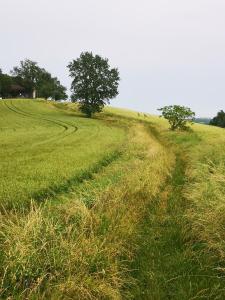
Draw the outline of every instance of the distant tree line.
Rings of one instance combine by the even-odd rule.
[[[211,119],[209,118],[195,118],[194,121],[196,123],[204,124],[208,125],[210,123]]]
[[[27,59],[20,62],[19,66],[14,67],[10,74],[4,74],[0,68],[0,97],[5,98],[25,97],[30,98],[35,98],[37,97],[46,99],[50,97],[56,100],[65,99],[67,98],[66,89],[60,82],[57,77],[54,77],[48,72],[43,68],[40,68],[37,63]]]

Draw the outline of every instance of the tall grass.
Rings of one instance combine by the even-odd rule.
[[[124,287],[133,281],[127,266],[127,261],[131,260],[135,252],[136,246],[134,242],[137,232],[137,225],[145,214],[146,206],[158,193],[161,185],[168,175],[175,158],[155,138],[145,126],[136,124],[135,127],[130,128],[129,143],[124,149],[123,155],[119,164],[115,163],[107,166],[90,180],[90,184],[103,180],[105,172],[115,182],[114,176],[119,176],[120,180],[115,184],[107,184],[103,189],[96,186],[94,191],[94,199],[91,206],[86,204],[86,197],[82,198],[82,192],[65,195],[56,205],[47,203],[39,207],[34,203],[29,213],[14,212],[12,211],[3,213],[0,220],[0,239],[2,246],[0,252],[1,296],[2,298],[13,297],[20,299],[121,299],[129,296],[126,292],[122,293]],[[84,185],[89,184],[87,179]]]
[[[179,153],[178,157],[181,162],[181,170],[172,181],[172,187],[168,186],[165,193],[157,196],[157,201],[150,206],[149,219],[145,220],[140,233],[142,237],[140,243],[144,241],[145,245],[138,254],[137,261],[141,258],[141,264],[134,265],[139,269],[139,294],[133,291],[136,299],[223,299],[225,295],[224,265],[225,245],[224,225],[225,221],[225,190],[224,186],[225,162],[225,148],[224,129],[217,128],[204,125],[195,125],[190,132],[171,132],[166,129],[164,120],[138,114],[137,118],[154,124],[162,136],[167,139],[167,146],[175,145],[175,151]],[[135,117],[134,113],[126,112],[127,117]],[[159,235],[155,242],[154,237]],[[115,112],[121,115],[121,111]],[[173,145],[168,144],[169,140]]]
[[[188,171],[188,175],[190,179],[186,189],[186,198],[191,202],[191,207],[187,215],[187,217],[191,225],[194,238],[203,244],[202,251],[210,253],[218,258],[217,265],[218,270],[223,271],[224,267],[225,247],[225,237],[224,233],[225,215],[225,141],[224,137],[225,133],[223,129],[206,126],[196,126],[196,131],[201,138],[201,142],[195,148],[190,155],[191,164]]]
[[[184,299],[222,299],[225,294],[224,272],[225,240],[224,232],[225,214],[225,177],[224,130],[202,125],[195,125],[190,132],[172,132],[168,130],[166,121],[150,115],[112,108],[99,115],[93,120],[84,119],[77,113],[73,103],[65,106],[22,100],[0,105],[5,126],[1,125],[1,137],[2,147],[0,151],[4,173],[1,177],[0,195],[2,207],[0,215],[0,299]],[[65,131],[72,134],[61,137]],[[79,130],[73,131],[75,125]],[[54,135],[49,137],[49,131]]]

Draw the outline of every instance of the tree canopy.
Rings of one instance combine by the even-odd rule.
[[[225,128],[225,112],[222,110],[217,113],[217,116],[216,116],[211,120],[209,124],[212,125],[220,127]]]
[[[60,84],[60,81],[56,77],[52,77],[52,75],[43,68],[40,68],[37,63],[27,59],[20,62],[20,65],[13,68],[11,72],[11,76],[7,74],[0,73],[0,96],[5,98],[18,96],[31,97],[35,98],[36,96],[40,98],[46,98],[51,97],[56,100],[63,99],[67,98],[66,92],[66,88]]]
[[[175,129],[185,130],[189,127],[187,127],[188,122],[189,124],[193,122],[195,115],[195,113],[191,111],[191,109],[187,107],[178,105],[169,105],[171,106],[166,106],[158,110],[162,112],[162,116],[166,119],[167,119],[170,125],[171,130],[177,130]]]
[[[36,89],[39,78],[41,73],[41,69],[38,67],[37,63],[32,61],[28,59],[25,60],[20,62],[20,66],[15,66],[11,72],[12,75],[16,77],[20,77],[23,80],[26,90],[31,91],[34,93],[33,96],[34,99],[36,96]]]
[[[115,68],[110,68],[109,64],[108,59],[102,57],[98,55],[93,55],[92,52],[83,52],[78,59],[71,61],[68,66],[70,74],[72,78],[71,90],[72,92],[72,101],[79,103],[80,110],[84,113],[89,117],[94,113],[102,111],[102,109],[110,100],[118,95],[118,87],[120,78],[118,70]]]

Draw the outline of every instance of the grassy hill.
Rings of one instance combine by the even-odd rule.
[[[8,208],[18,206],[22,207],[30,202],[30,198],[37,199],[70,187],[72,181],[79,181],[89,173],[92,173],[92,168],[98,168],[105,160],[109,160],[118,155],[119,147],[125,140],[125,135],[123,130],[108,125],[94,120],[88,121],[77,114],[74,116],[74,112],[61,110],[56,106],[39,101],[38,102],[27,100],[8,100],[0,102],[0,139],[2,143],[0,151],[0,157],[2,169],[0,173],[1,186],[0,189],[0,202]]]
[[[223,129],[202,125],[194,125],[191,132],[170,132],[166,121],[154,116],[113,108],[108,108],[93,119],[88,119],[79,114],[74,104],[55,104],[42,101],[20,100],[0,100],[0,169],[0,299],[225,299],[224,265],[225,245],[224,229],[225,169],[224,158],[225,135]]]

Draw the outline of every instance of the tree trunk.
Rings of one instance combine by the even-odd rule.
[[[35,99],[36,97],[36,89],[33,89],[32,98]]]

